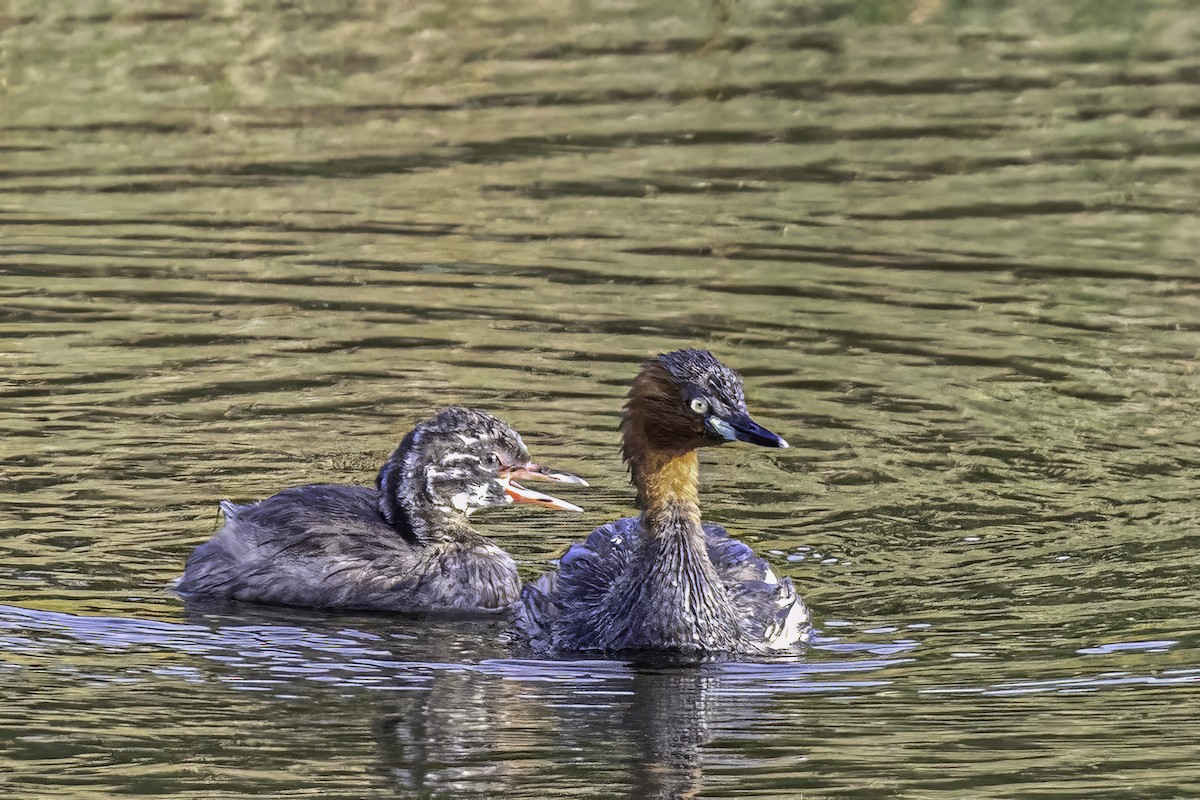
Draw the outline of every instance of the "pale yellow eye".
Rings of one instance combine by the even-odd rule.
[[[709,403],[702,398],[694,398],[690,404],[691,409],[697,414],[704,414],[708,412],[709,408]]]

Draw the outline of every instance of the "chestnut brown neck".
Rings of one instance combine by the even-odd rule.
[[[680,390],[665,368],[653,361],[643,367],[628,394],[622,421],[623,453],[637,491],[639,507],[644,511],[648,522],[663,518],[669,510],[672,516],[685,518],[699,526],[697,448],[703,441],[703,429],[699,421],[687,415],[681,408]]]
[[[639,504],[650,529],[654,529],[657,522],[671,518],[677,520],[681,519],[698,527],[700,523],[698,474],[699,462],[697,451],[693,450],[680,455],[672,455],[659,452],[647,453],[640,461],[630,463],[634,483],[638,490]]]

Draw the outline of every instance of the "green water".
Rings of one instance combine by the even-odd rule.
[[[5,797],[652,798],[1200,798],[1197,414],[1200,409],[1200,10],[1193,2],[1028,2],[322,3],[12,2],[0,9],[0,697],[0,790]],[[645,356],[682,346],[707,346],[745,375],[751,411],[794,445],[784,452],[733,446],[703,453],[704,508],[801,586],[823,635],[812,649],[778,661],[657,670],[606,661],[533,661],[502,647],[497,625],[264,609],[187,607],[168,589],[188,552],[216,528],[218,499],[251,500],[303,482],[366,482],[409,426],[443,404],[478,404],[515,424],[538,459],[590,478],[581,517],[505,508],[476,519],[533,577],[571,542],[633,507],[615,436],[623,390]]]

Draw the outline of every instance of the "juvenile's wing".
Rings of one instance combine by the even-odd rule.
[[[224,502],[225,523],[210,541],[198,547],[190,556],[177,589],[184,593],[219,595],[254,602],[325,607],[378,607],[383,597],[403,592],[420,562],[420,553],[399,538],[377,511],[375,491],[361,486],[311,485],[287,490],[248,507]]]

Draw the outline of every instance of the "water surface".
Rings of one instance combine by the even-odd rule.
[[[0,681],[0,784],[8,797],[360,797],[1171,798],[1200,796],[1197,415],[1200,393],[1200,227],[1196,224],[1200,26],[1189,2],[654,3],[402,5],[83,3],[60,7],[16,0],[0,16]],[[410,425],[443,404],[480,404],[519,427],[537,458],[592,479],[581,517],[505,508],[478,520],[532,575],[587,530],[632,509],[615,433],[623,390],[646,355],[687,345],[708,347],[744,373],[755,416],[794,444],[784,452],[730,446],[703,454],[705,510],[800,584],[823,633],[815,648],[773,661],[677,668],[604,661],[534,661],[499,644],[499,624],[186,605],[168,589],[188,552],[217,526],[217,499],[250,500],[305,481],[366,481]]]

